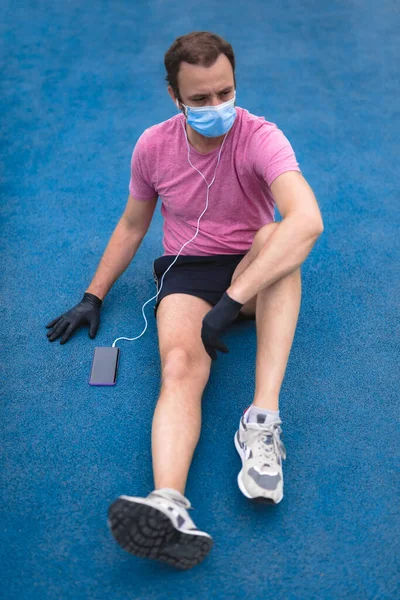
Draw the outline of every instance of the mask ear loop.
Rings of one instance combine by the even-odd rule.
[[[182,106],[184,106],[184,113],[186,119],[187,117],[187,110],[186,106],[182,103]],[[177,99],[176,102],[175,102],[178,109],[181,110],[181,107],[179,106],[179,102]]]

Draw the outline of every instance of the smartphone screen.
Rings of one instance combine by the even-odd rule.
[[[104,386],[115,385],[116,381],[119,353],[119,347],[97,347],[94,349],[94,353],[89,383],[91,385]]]

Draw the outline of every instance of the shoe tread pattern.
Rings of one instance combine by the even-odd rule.
[[[183,570],[189,569],[200,563],[206,556],[213,546],[213,540],[202,535],[186,534],[176,529],[170,519],[161,511],[151,506],[121,499],[117,499],[108,509],[108,520],[112,534],[119,545],[125,550],[139,557],[148,558],[158,560]]]

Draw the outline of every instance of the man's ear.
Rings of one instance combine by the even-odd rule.
[[[168,92],[175,105],[180,109],[177,98],[176,97],[173,90],[172,86],[168,86]]]

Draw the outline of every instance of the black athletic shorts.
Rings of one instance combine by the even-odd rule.
[[[202,298],[214,306],[220,299],[226,290],[230,287],[233,274],[237,266],[246,254],[235,254],[233,255],[191,256],[180,255],[174,264],[165,276],[160,293],[154,307],[154,315],[156,316],[160,301],[166,296],[173,293],[184,293]],[[162,275],[175,259],[177,255],[165,255],[156,259],[153,264],[153,275],[158,291],[160,288]],[[240,313],[236,321],[249,320],[254,320],[255,316],[247,316]]]

